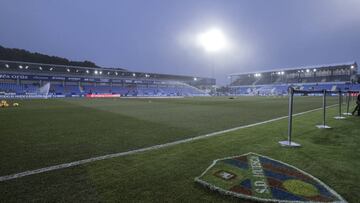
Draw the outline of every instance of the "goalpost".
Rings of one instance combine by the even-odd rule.
[[[341,107],[342,105],[342,94],[345,92],[340,90],[338,91],[331,91],[323,90],[319,91],[303,90],[296,90],[292,87],[289,87],[289,103],[288,124],[288,139],[283,141],[279,141],[279,145],[286,147],[298,147],[302,146],[299,143],[293,142],[292,138],[293,116],[293,112],[294,94],[296,93],[309,94],[314,94],[318,93],[323,95],[322,107],[323,111],[322,120],[322,125],[316,125],[317,128],[322,129],[330,129],[331,127],[327,125],[326,124],[326,120],[327,98],[327,94],[334,94],[332,93],[338,94],[338,98],[339,114],[339,115],[333,118],[338,119],[344,119],[346,118],[342,116],[341,110],[342,111]],[[344,115],[351,115],[349,113],[350,99],[351,93],[355,93],[352,91],[346,91],[347,95],[347,114]]]

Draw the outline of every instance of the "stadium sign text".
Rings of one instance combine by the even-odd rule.
[[[12,75],[8,74],[0,74],[0,79],[28,79],[28,76],[24,75],[14,75],[10,74]]]

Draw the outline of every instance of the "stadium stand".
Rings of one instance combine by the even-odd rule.
[[[9,96],[14,97],[25,95],[37,95],[43,98],[44,91],[39,90],[46,84],[50,84],[45,97],[76,97],[90,95],[101,95],[141,96],[143,97],[150,96],[154,97],[159,96],[209,96],[207,89],[210,89],[215,83],[215,79],[199,77],[151,73],[137,72],[133,72],[120,68],[81,67],[77,66],[72,66],[48,64],[32,63],[0,60],[0,97],[5,97]]]
[[[344,63],[321,65],[305,66],[301,67],[276,69],[265,71],[230,74],[230,95],[283,95],[287,94],[288,87],[291,86],[297,89],[304,90],[323,90],[323,89],[335,91],[336,90],[349,90],[356,91],[360,90],[359,77],[357,70],[358,66],[356,62],[347,62],[349,63]]]

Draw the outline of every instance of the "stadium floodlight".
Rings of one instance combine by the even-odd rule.
[[[79,71],[77,68],[76,72],[78,73]]]
[[[115,72],[115,75],[118,75],[118,72]]]
[[[86,70],[86,73],[89,74],[89,70]]]
[[[313,69],[314,72],[318,71],[316,70],[318,69]]]
[[[108,72],[107,75],[110,75],[110,72]]]
[[[281,71],[281,75],[284,75],[284,71]]]
[[[212,28],[205,32],[198,35],[197,38],[197,43],[204,48],[206,52],[217,52],[225,49],[228,47],[228,43],[226,38],[224,34],[221,30],[216,28]]]
[[[261,74],[259,73],[255,73],[254,76],[257,77],[261,77]]]
[[[18,68],[23,69],[23,66],[21,65],[18,66],[20,67]]]
[[[69,68],[66,69],[68,73],[69,71],[70,73],[70,69]]]
[[[355,66],[353,65],[352,64],[350,68],[353,69],[354,69]]]
[[[52,71],[53,69],[53,67],[52,67],[48,70]]]
[[[25,69],[28,69],[29,67],[30,66],[25,66]]]
[[[192,79],[195,81],[197,81],[197,78],[195,77]]]
[[[94,74],[96,74],[97,76],[98,72],[97,69],[96,71],[95,69]]]
[[[134,73],[131,75],[134,77],[137,75]]]
[[[311,71],[308,69],[306,69],[306,72],[309,73]]]
[[[102,71],[99,71],[100,76],[102,73]]]
[[[5,67],[7,68],[11,67],[7,64],[5,64]]]
[[[41,66],[40,65],[39,70],[43,70]]]

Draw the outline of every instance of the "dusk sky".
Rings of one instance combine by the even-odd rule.
[[[34,0],[0,0],[0,45],[12,48],[20,48],[35,52],[65,57],[71,60],[90,60],[101,66],[110,67],[121,67],[131,70],[185,75],[212,76],[213,67],[216,79],[222,84],[227,84],[227,74],[238,72],[244,72],[276,68],[355,61],[360,62],[360,0],[175,0]],[[211,28],[222,30],[229,44],[229,48],[217,53],[207,53],[196,42],[197,35]]]

